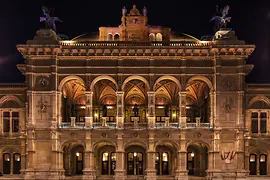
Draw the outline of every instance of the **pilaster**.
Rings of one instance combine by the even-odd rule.
[[[179,92],[179,107],[180,111],[179,114],[179,118],[178,122],[180,127],[183,128],[187,127],[186,126],[186,91],[183,91]]]
[[[86,145],[84,155],[84,164],[83,175],[83,179],[89,180],[93,180],[96,179],[96,172],[94,168],[94,154],[92,146],[92,132],[86,131],[86,135],[85,144]]]
[[[147,163],[146,176],[146,180],[155,180],[157,179],[155,165],[155,156],[154,141],[154,137],[155,133],[153,131],[149,131],[148,147],[147,156]]]
[[[117,115],[116,120],[117,120],[116,124],[117,122],[117,126],[119,129],[123,129],[124,127],[124,92],[122,91],[118,91],[116,92],[117,94]]]
[[[148,127],[150,128],[154,128],[155,126],[155,92],[153,91],[149,91],[148,94],[148,118],[147,116],[148,120]]]
[[[115,180],[124,180],[128,177],[126,177],[125,162],[125,153],[123,143],[123,134],[120,132],[118,132],[117,135],[117,142],[116,159],[116,169],[114,171],[115,176],[114,177]]]
[[[179,142],[180,140],[179,147],[177,153],[177,168],[175,172],[175,179],[178,180],[188,180],[187,160],[186,140],[186,132],[184,131],[182,131],[179,136]]]
[[[92,108],[93,101],[93,92],[91,91],[87,91],[85,92],[86,96],[86,106],[85,121],[85,127],[88,128],[92,128],[93,126],[93,113],[92,115],[93,107]]]

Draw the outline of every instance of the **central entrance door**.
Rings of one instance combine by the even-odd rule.
[[[145,170],[145,151],[142,147],[134,145],[135,146],[130,146],[127,148],[126,149],[126,163],[127,175],[143,175]]]

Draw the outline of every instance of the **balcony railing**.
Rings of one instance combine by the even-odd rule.
[[[106,123],[100,122],[94,122],[93,124],[93,128],[96,129],[102,129],[107,128],[114,129],[118,126],[116,126],[116,122],[104,122]]]
[[[75,123],[73,126],[71,122],[62,122],[61,126],[59,127],[62,128],[84,128],[85,126],[85,122],[75,122]]]
[[[199,121],[195,123],[186,123],[186,127],[181,127],[179,123],[177,122],[170,122],[166,120],[165,122],[155,122],[154,127],[156,129],[163,129],[167,128],[174,129],[179,129],[188,128],[186,129],[202,128],[209,129],[210,127],[210,123],[200,123]],[[104,119],[100,122],[93,122],[91,128],[98,129],[115,129],[117,128],[117,124],[115,121],[111,122],[112,121],[106,121],[106,119]],[[124,123],[124,129],[127,130],[131,129],[136,130],[145,130],[149,128],[148,125],[148,123],[135,121],[133,122],[128,122]],[[73,121],[69,122],[62,122],[62,124],[58,127],[61,128],[85,128],[85,122],[78,122]]]
[[[179,128],[179,124],[177,123],[155,123],[155,128],[159,129],[164,128],[174,128],[175,129]]]

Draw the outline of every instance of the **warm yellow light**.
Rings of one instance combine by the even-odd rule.
[[[98,114],[96,113],[93,115],[96,117],[98,117]]]
[[[79,155],[79,152],[76,152],[76,156],[79,157],[80,153]]]
[[[195,155],[193,151],[191,154],[191,157],[194,157]]]
[[[134,151],[134,157],[138,156],[137,155],[136,151],[135,153]]]
[[[171,115],[174,117],[177,115],[174,113]]]

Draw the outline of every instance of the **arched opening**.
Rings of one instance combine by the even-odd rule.
[[[141,80],[137,79],[132,79],[126,83],[123,89],[124,93],[124,97],[125,117],[125,122],[127,123],[131,123],[138,122],[142,125],[147,123],[147,119],[148,101],[148,97],[147,93],[149,90],[145,83]]]
[[[64,146],[63,151],[64,166],[65,174],[70,176],[73,175],[81,175],[83,174],[84,162],[84,147],[80,144],[77,142],[70,142]]]
[[[157,175],[160,176],[172,175],[174,173],[172,172],[176,167],[176,148],[169,143],[167,143],[163,142],[165,143],[160,143],[156,148],[155,164]]]
[[[257,155],[255,154],[250,154],[249,159],[249,167],[250,175],[257,175]]]
[[[267,154],[261,153],[257,153],[259,154],[252,153],[254,154],[250,154],[249,159],[249,167],[250,175],[267,175]]]
[[[4,153],[3,156],[3,174],[10,174],[11,173],[10,168],[11,170],[11,155],[8,153]]]
[[[167,119],[168,118],[170,123],[171,122],[178,122],[180,108],[179,110],[179,94],[180,90],[178,85],[173,81],[169,79],[165,79],[156,83],[154,87],[155,95],[155,105],[156,123],[164,123]]]
[[[146,166],[146,162],[145,149],[140,146],[136,145],[131,145],[125,149],[126,155],[126,165],[127,175],[144,175],[145,173]]]
[[[19,153],[15,153],[14,155],[13,153],[13,174],[20,174],[21,164],[21,157]]]
[[[61,93],[62,91],[62,115],[63,121],[64,123],[71,122],[71,118],[75,118],[76,124],[84,126],[85,118],[85,109],[86,101],[85,90],[85,86],[83,83],[76,79],[72,79],[67,81],[62,85]]]
[[[102,79],[95,83],[93,87],[93,119],[94,123],[100,123],[103,121],[101,120],[106,120],[107,123],[114,123],[116,122],[116,118],[115,118],[117,113],[116,102],[117,99],[116,94],[117,87],[116,86],[112,81],[106,79]]]
[[[201,123],[209,123],[210,121],[211,110],[210,109],[210,90],[208,86],[204,81],[198,80],[192,80],[191,82],[190,80],[186,86],[187,95],[186,93],[186,109],[187,123],[195,123],[199,121]]]
[[[156,36],[156,41],[162,41],[162,34],[161,33],[157,33]]]
[[[114,171],[116,168],[116,150],[115,146],[110,143],[106,142],[102,142],[98,144],[95,149],[96,163],[98,165],[96,168],[97,175],[114,175]]]
[[[115,34],[114,36],[114,40],[117,41],[121,40],[120,39],[120,35],[119,34]]]
[[[108,34],[108,41],[112,41],[113,40],[113,36],[110,32],[110,34]]]
[[[207,146],[201,143],[193,143],[189,145],[187,149],[187,165],[188,175],[195,176],[206,176],[206,171],[208,167],[208,150]]]
[[[151,33],[150,35],[149,33],[149,41],[155,41],[155,34]]]
[[[260,154],[260,156],[259,161],[260,159],[259,163],[260,161],[259,165],[260,175],[267,175],[267,155],[265,154]]]

